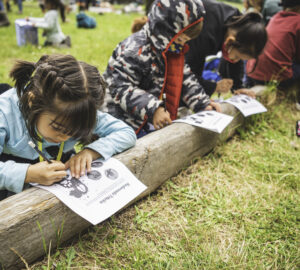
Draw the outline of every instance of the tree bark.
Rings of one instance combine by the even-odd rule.
[[[10,197],[0,202],[0,265],[6,269],[18,269],[25,266],[22,260],[31,263],[48,253],[49,245],[54,248],[90,226],[91,224],[73,212],[50,193],[44,190],[33,187],[20,193]],[[231,104],[222,103],[222,112],[235,117],[229,126],[220,134],[185,124],[181,123],[176,123],[148,135],[138,140],[134,148],[115,156],[119,160],[128,167],[135,176],[148,187],[139,197],[132,201],[124,208],[155,190],[168,179],[188,164],[196,157],[203,156],[212,150],[220,141],[224,141],[233,136],[237,127],[243,125],[244,117]]]

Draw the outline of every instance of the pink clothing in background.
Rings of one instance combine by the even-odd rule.
[[[267,27],[268,41],[264,50],[260,56],[255,70],[251,73],[256,61],[253,59],[248,61],[246,67],[247,74],[250,78],[261,81],[267,81],[274,80],[283,81],[292,78],[293,74],[292,67],[293,62],[300,63],[300,13],[281,11],[272,17]]]

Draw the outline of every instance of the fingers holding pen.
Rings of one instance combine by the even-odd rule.
[[[156,130],[159,129],[160,129],[168,125],[172,124],[172,119],[171,121],[170,113],[162,107],[158,107],[158,108],[155,112],[153,118],[153,125]]]
[[[58,161],[51,161],[50,165],[48,162],[44,161],[29,166],[27,170],[26,176],[25,179],[25,183],[38,183],[44,185],[50,185],[61,180],[61,179],[67,175],[67,173],[65,169],[65,165],[62,162]]]

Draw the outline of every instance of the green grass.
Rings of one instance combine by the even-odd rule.
[[[245,125],[233,139],[217,147],[212,153],[195,161],[176,176],[169,180],[152,195],[105,222],[90,229],[52,255],[51,260],[62,269],[67,269],[67,265],[70,261],[70,251],[75,250],[71,266],[75,269],[248,269],[300,269],[300,241],[300,198],[299,194],[300,160],[299,150],[300,140],[294,134],[294,122],[300,118],[300,112],[296,113],[291,102],[286,100],[278,100],[268,112],[248,118]],[[48,259],[33,265],[31,269],[41,269],[48,264]]]
[[[279,95],[267,113],[248,117],[246,123],[231,140],[215,148],[213,152],[204,157],[195,160],[175,177],[169,180],[151,195],[99,225],[92,227],[69,242],[59,246],[54,252],[39,262],[30,266],[31,269],[50,269],[55,264],[57,269],[187,269],[300,269],[300,200],[299,189],[300,167],[300,139],[295,136],[295,121],[300,119],[300,112],[295,111],[293,101]],[[110,54],[118,42],[129,35],[131,22],[137,15],[95,15],[99,26],[93,30],[76,29],[75,14],[69,14],[70,22],[63,25],[63,31],[72,37],[73,47],[69,50],[29,47],[17,48],[14,27],[0,28],[1,51],[0,58],[0,81],[9,83],[8,72],[16,58],[35,61],[44,53],[71,53],[79,59],[95,65],[103,72]],[[24,15],[41,16],[36,3],[25,3]],[[20,16],[13,13],[10,16],[11,21]]]
[[[76,27],[76,13],[70,13],[67,17],[70,22],[61,25],[63,33],[71,36],[72,48],[68,49],[62,49],[47,47],[41,47],[45,39],[42,36],[42,29],[39,29],[39,42],[40,46],[30,46],[18,47],[17,45],[14,20],[18,18],[25,18],[26,16],[39,17],[44,17],[38,6],[37,2],[24,2],[24,15],[17,14],[17,7],[13,4],[13,12],[8,14],[11,25],[8,27],[0,27],[0,39],[1,43],[0,50],[0,82],[11,83],[8,74],[16,59],[23,59],[36,62],[42,54],[50,54],[54,53],[71,54],[78,59],[89,63],[98,67],[101,73],[105,70],[108,60],[112,52],[116,45],[130,34],[130,26],[134,18],[141,16],[137,14],[122,15],[110,14],[99,15],[95,13],[87,13],[98,21],[96,29],[84,29]]]

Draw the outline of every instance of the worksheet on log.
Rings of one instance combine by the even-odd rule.
[[[92,168],[90,172],[78,179],[71,176],[68,170],[68,175],[59,182],[51,186],[35,185],[37,187],[47,190],[55,195],[60,200],[72,210],[79,215],[90,222],[95,225],[105,220],[115,213],[143,192],[147,187],[134,176],[126,166],[116,159],[112,158],[106,161],[100,160],[92,161]]]
[[[250,97],[246,95],[236,95],[228,99],[224,100],[224,102],[231,104],[237,108],[245,117],[255,114],[266,112],[267,110],[260,102],[255,99]]]
[[[232,120],[233,118],[232,116],[216,112],[217,111],[202,111],[195,114],[189,115],[185,117],[178,119],[177,119],[172,122],[179,122],[188,124],[210,130],[217,133],[221,133]]]

